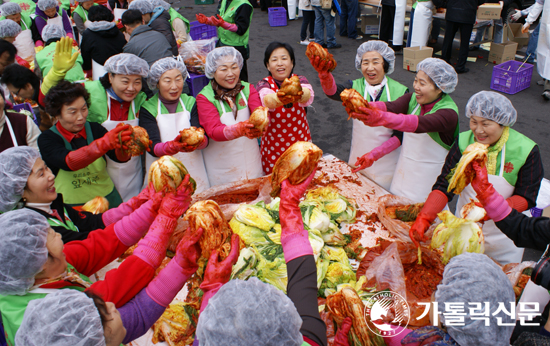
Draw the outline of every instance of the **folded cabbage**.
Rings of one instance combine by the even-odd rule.
[[[466,186],[470,184],[475,174],[471,165],[472,161],[477,161],[483,166],[485,166],[487,162],[487,151],[488,145],[483,144],[475,142],[477,143],[470,144],[464,151],[460,160],[454,169],[453,168],[447,177],[449,184],[447,191],[449,192],[453,191],[457,195],[461,193]]]

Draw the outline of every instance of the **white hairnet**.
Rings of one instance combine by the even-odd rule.
[[[238,52],[234,47],[226,46],[216,48],[207,54],[205,68],[205,74],[207,78],[212,79],[214,78],[214,74],[219,66],[223,63],[228,61],[231,62],[236,62],[239,66],[240,69],[242,69],[243,63],[243,58],[240,52]]]
[[[458,82],[458,76],[454,68],[449,64],[443,60],[438,58],[426,58],[417,65],[417,70],[422,71],[428,75],[436,85],[440,89],[445,93],[448,94],[452,93],[455,89]]]
[[[37,149],[26,146],[24,146],[10,148],[0,153],[0,213],[9,211],[14,209],[17,203],[21,200],[28,178],[37,159],[41,157]]]
[[[37,5],[40,10],[43,11],[53,8],[55,8],[60,4],[56,1],[58,0],[38,0]]]
[[[162,59],[157,60],[151,67],[149,73],[148,79],[147,81],[150,89],[152,90],[157,88],[157,85],[162,75],[169,70],[176,69],[180,71],[184,80],[186,79],[188,74],[186,67],[184,63],[175,59],[171,57],[167,57]]]
[[[4,17],[11,15],[17,14],[22,12],[22,10],[19,4],[14,2],[7,2],[0,6],[0,15]]]
[[[128,7],[129,10],[139,10],[142,14],[153,13],[155,5],[153,7],[152,3],[146,0],[133,0]]]
[[[12,37],[16,37],[22,30],[21,31],[21,26],[14,21],[9,19],[5,19],[0,21],[0,38]]]
[[[391,74],[394,70],[395,64],[395,54],[393,49],[389,47],[387,43],[383,41],[371,40],[372,41],[365,42],[358,47],[356,56],[355,61],[355,66],[357,70],[361,71],[362,58],[365,53],[373,51],[378,52],[389,65],[387,75]]]
[[[435,295],[440,311],[444,312],[446,303],[463,303],[466,314],[463,326],[446,326],[450,336],[460,345],[484,345],[509,346],[514,326],[500,326],[497,317],[501,318],[503,323],[515,323],[515,316],[511,318],[502,311],[493,316],[499,307],[499,303],[503,303],[508,312],[511,308],[510,303],[515,304],[515,295],[509,280],[502,270],[490,258],[483,254],[471,253],[464,253],[451,259],[445,268],[442,281],[438,286]],[[485,326],[485,321],[481,319],[472,319],[469,314],[469,302],[482,303],[488,302],[490,311],[489,326]],[[444,322],[446,316],[442,315],[440,319]]]
[[[300,345],[304,342],[300,330],[302,321],[292,301],[283,292],[268,284],[262,282],[256,278],[252,278],[247,281],[237,280],[232,280],[223,286],[209,302],[205,310],[200,314],[196,333],[201,345],[210,346],[230,346],[237,345],[246,346],[250,345],[275,346],[286,345],[284,346]]]
[[[55,24],[48,24],[43,28],[42,33],[42,37],[44,42],[46,42],[50,40],[51,39],[58,39],[63,37],[66,36],[65,30],[60,26]]]
[[[43,298],[30,301],[27,307],[21,324],[15,336],[15,344],[25,346],[102,346],[106,345],[101,318],[93,300],[84,293],[76,290],[64,289],[47,295]]]
[[[480,91],[472,96],[468,101],[466,108],[466,117],[470,118],[472,115],[488,119],[496,122],[504,126],[513,126],[517,119],[517,112],[508,98],[498,93],[491,91]]]
[[[148,0],[153,6],[155,8],[160,6],[161,7],[165,9],[163,10],[169,11],[171,6],[170,4],[163,0]]]
[[[104,65],[104,68],[107,72],[115,74],[128,75],[139,75],[143,77],[147,77],[149,71],[149,67],[146,61],[137,56],[133,54],[125,53],[121,53],[108,58]],[[138,0],[135,0],[133,3]]]
[[[48,230],[50,227],[45,217],[38,213],[27,208],[15,210],[0,214],[0,264],[0,295],[24,295],[34,284],[34,278],[42,269],[47,260],[48,252],[46,245]]]

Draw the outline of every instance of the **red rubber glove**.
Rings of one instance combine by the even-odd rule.
[[[362,122],[367,126],[375,127],[380,126],[404,132],[414,132],[418,126],[419,117],[413,114],[399,114],[388,112],[373,108],[360,107],[358,112],[354,112],[348,113],[354,118]]]
[[[204,232],[203,228],[200,227],[194,232],[189,228],[186,230],[183,237],[178,244],[176,250],[176,254],[173,258],[184,271],[190,275],[192,275],[198,268],[198,261],[201,255],[201,249],[199,243],[198,243]]]
[[[448,202],[447,196],[442,192],[438,190],[432,190],[427,199],[423,207],[416,220],[409,231],[409,235],[414,244],[419,247],[418,240],[422,241],[426,241],[424,234],[436,218],[438,213],[442,211]]]
[[[123,203],[116,208],[109,209],[104,213],[102,215],[102,219],[106,227],[107,226],[116,222],[126,215],[128,215],[139,208],[143,204],[152,198],[156,193],[153,186],[151,181],[146,188],[142,190],[138,196],[134,196],[127,202]]]
[[[474,160],[471,165],[475,173],[475,176],[471,183],[472,187],[477,192],[477,198],[483,206],[487,213],[488,218],[494,221],[500,221],[506,217],[510,213],[512,209],[506,199],[495,190],[493,186],[488,180],[488,175],[486,167],[481,165]]]
[[[223,132],[225,136],[228,140],[232,140],[241,137],[245,136],[250,139],[259,138],[263,133],[259,130],[254,128],[254,125],[247,120],[233,125],[228,125],[224,128]]]
[[[334,340],[333,346],[350,346],[348,340],[348,334],[352,326],[352,321],[350,317],[346,317],[342,323],[342,324],[336,334]]]
[[[358,157],[355,166],[359,166],[353,170],[354,173],[369,167],[373,165],[375,161],[379,160],[381,158],[397,149],[401,144],[400,140],[394,136],[389,139],[381,145],[375,148],[368,153],[362,156],[363,157]]]
[[[215,21],[214,17],[208,17],[203,14],[198,13],[196,16],[197,21],[199,21],[199,23],[208,25],[215,26]]]
[[[165,215],[172,218],[176,219],[182,216],[189,207],[191,202],[191,196],[193,193],[192,187],[190,183],[189,184],[190,177],[188,173],[178,187],[175,193],[168,193],[163,200],[160,206],[159,210],[159,214]]]
[[[331,96],[335,94],[337,90],[337,87],[332,74],[329,71],[329,69],[332,69],[333,65],[332,61],[324,60],[317,56],[310,59],[311,64],[318,73],[320,79],[321,85],[325,94]]]

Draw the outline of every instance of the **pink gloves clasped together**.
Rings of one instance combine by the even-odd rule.
[[[203,14],[197,14],[196,17],[200,24],[206,24],[212,26],[221,27],[232,32],[237,32],[238,28],[236,24],[229,23],[227,22],[219,15],[208,17]]]

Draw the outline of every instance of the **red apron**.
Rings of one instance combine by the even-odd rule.
[[[262,166],[265,174],[270,174],[276,161],[279,157],[289,146],[298,141],[306,141],[311,142],[311,138],[309,126],[306,117],[306,110],[297,103],[293,103],[291,108],[286,108],[282,106],[269,113],[270,122],[267,130],[262,137],[261,146]],[[270,76],[263,79],[269,83],[272,90],[278,92],[279,88],[273,78]]]

